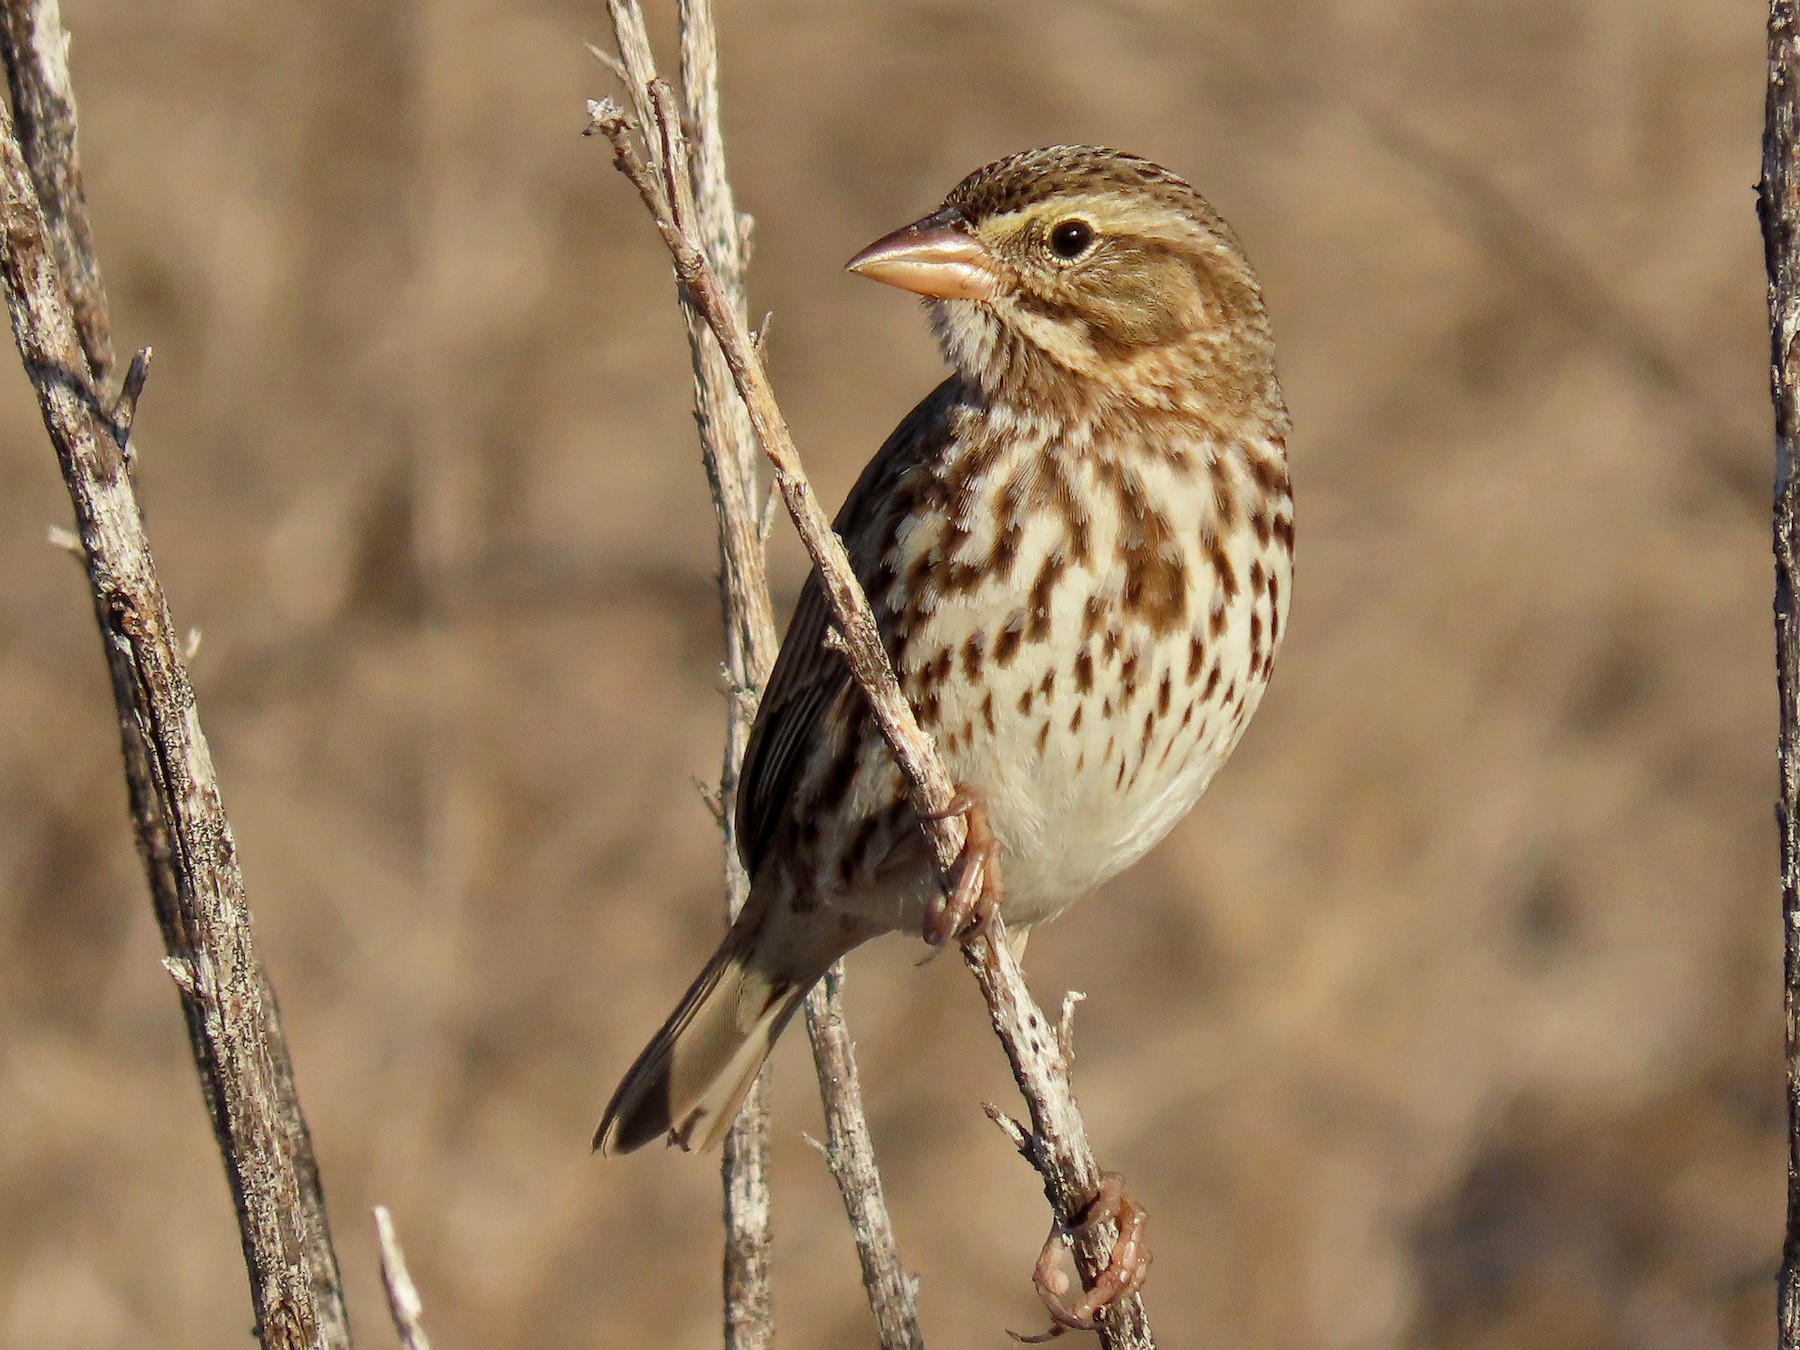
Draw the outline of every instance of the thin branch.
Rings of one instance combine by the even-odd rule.
[[[635,138],[633,123],[611,99],[590,105],[592,131],[608,136],[617,165],[637,188],[671,255],[678,280],[716,333],[778,487],[821,579],[842,637],[847,661],[907,780],[913,805],[924,820],[940,870],[947,877],[958,862],[966,830],[958,817],[941,818],[954,793],[934,743],[924,734],[897,684],[873,617],[843,549],[802,470],[796,450],[743,317],[732,308],[694,235],[679,164],[683,140],[665,87],[654,82],[633,99],[650,113],[645,141],[662,147],[653,172]],[[1030,1154],[1058,1220],[1074,1226],[1099,1190],[1100,1176],[1073,1094],[1054,1027],[1031,999],[998,923],[993,942],[976,937],[963,948],[1029,1109],[1033,1145]],[[1133,1294],[1104,1309],[1099,1320],[1100,1340],[1107,1348],[1151,1345],[1141,1300]],[[1091,1286],[1103,1268],[1116,1233],[1102,1224],[1075,1239],[1077,1265],[1085,1286]]]
[[[695,370],[695,404],[706,472],[718,519],[727,680],[732,692],[719,794],[729,910],[734,916],[748,894],[749,880],[740,863],[734,806],[743,752],[778,641],[765,567],[766,526],[758,472],[760,457],[753,426],[715,334],[686,291],[680,296]],[[827,1160],[851,1221],[866,1291],[884,1350],[909,1350],[922,1344],[911,1284],[904,1274],[887,1211],[838,992],[841,970],[836,969],[809,998],[807,1023],[828,1127]],[[663,142],[647,146],[661,176],[682,186],[672,194],[657,188],[659,205],[681,204],[732,312],[746,323],[744,276],[751,222],[736,209],[726,168],[719,104],[716,36],[709,0],[679,0],[681,118],[690,135],[672,146],[675,165],[665,163]],[[767,1074],[757,1084],[726,1141],[723,1160],[727,1238],[724,1276],[727,1350],[767,1345],[772,1335],[768,1287]],[[654,117],[656,72],[642,15],[634,0],[609,0],[623,82],[644,118]]]
[[[413,1282],[389,1210],[379,1204],[372,1210],[380,1252],[380,1268],[390,1313],[402,1350],[430,1350],[430,1343],[423,1326],[423,1303]]]
[[[1776,430],[1773,531],[1775,574],[1774,610],[1779,707],[1779,796],[1777,816],[1780,835],[1789,1121],[1788,1209],[1778,1294],[1780,1350],[1800,1350],[1800,610],[1800,477],[1795,470],[1800,431],[1800,29],[1793,0],[1773,0],[1770,7],[1766,123],[1758,204],[1765,246],[1771,340],[1771,386]]]
[[[0,101],[0,266],[13,330],[70,493],[118,710],[131,812],[167,954],[176,979],[204,1096],[234,1198],[260,1336],[265,1346],[349,1347],[350,1337],[318,1176],[276,1005],[255,951],[235,849],[173,625],[155,571],[128,469],[128,451],[99,392],[98,376],[112,360],[104,294],[92,255],[74,150],[74,106],[65,66],[67,45],[53,0],[5,0],[5,56],[18,122],[9,101]]]
[[[777,646],[761,540],[755,531],[756,452],[748,420],[710,330],[684,295],[681,305],[693,362],[695,411],[705,472],[717,516],[726,679],[733,690],[761,692]],[[725,1140],[720,1161],[725,1234],[722,1276],[725,1350],[768,1350],[774,1338],[771,1280],[772,1225],[769,1171],[769,1097],[767,1073],[760,1075]],[[696,136],[696,167],[705,169],[692,186],[704,205],[704,245],[736,312],[744,312],[743,276],[732,199],[724,168],[710,12],[704,5],[684,4],[680,14],[684,95]],[[750,882],[739,857],[734,808],[738,776],[755,710],[743,697],[728,699],[719,794],[727,920],[735,917],[749,894]],[[609,12],[620,53],[617,63],[627,89],[643,89],[656,76],[647,31],[636,0],[609,0]]]
[[[897,1245],[866,1122],[860,1109],[861,1095],[852,1042],[843,1015],[841,998],[842,962],[835,964],[809,994],[805,1006],[806,1022],[822,1087],[826,1121],[825,1160],[845,1203],[859,1257],[862,1278],[883,1350],[922,1350],[924,1342],[917,1315],[914,1283],[898,1262]]]
[[[16,132],[49,229],[54,254],[72,304],[78,336],[97,386],[104,386],[112,376],[113,352],[109,310],[92,240],[77,145],[77,114],[68,62],[70,39],[61,23],[58,0],[7,0],[0,41],[13,99]]]
[[[692,207],[681,202],[686,188],[678,171],[653,172],[634,136],[637,126],[611,98],[590,103],[590,133],[605,134],[613,146],[615,164],[636,187],[672,256],[676,275],[717,336],[781,494],[819,574],[845,642],[845,658],[870,699],[872,710],[906,777],[922,817],[940,817],[954,793],[934,746],[925,736],[900,691],[871,612],[856,581],[846,553],[809,484],[743,318],[732,309],[691,230]],[[681,130],[654,100],[668,98],[666,85],[652,81],[643,97],[663,152],[682,150]],[[959,857],[965,831],[960,817],[948,817],[931,824],[930,833],[940,866],[947,872]],[[660,165],[665,155],[653,151]]]

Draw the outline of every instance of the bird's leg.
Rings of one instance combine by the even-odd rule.
[[[945,809],[927,818],[944,819],[960,815],[966,817],[966,835],[949,892],[934,896],[926,909],[923,926],[924,941],[939,949],[953,939],[964,939],[988,932],[990,919],[997,913],[1003,896],[999,867],[999,846],[989,826],[984,799],[975,789],[960,785]]]
[[[1055,1222],[1033,1270],[1033,1283],[1052,1318],[1052,1326],[1044,1333],[1029,1337],[1015,1335],[1015,1339],[1034,1345],[1056,1338],[1068,1330],[1094,1331],[1096,1314],[1111,1303],[1138,1291],[1146,1280],[1152,1257],[1144,1237],[1148,1212],[1127,1192],[1120,1173],[1102,1172],[1100,1188],[1084,1210],[1081,1220],[1071,1228]],[[1056,1262],[1066,1236],[1076,1233],[1086,1234],[1107,1221],[1117,1224],[1117,1234],[1106,1265],[1092,1288],[1072,1305],[1063,1302],[1070,1282]]]

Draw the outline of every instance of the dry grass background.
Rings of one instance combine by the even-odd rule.
[[[1762,275],[1754,222],[1764,17],[1756,0],[975,3],[724,0],[727,127],[741,200],[759,221],[752,303],[775,310],[776,381],[823,493],[832,500],[939,367],[915,307],[837,270],[854,248],[928,207],[967,169],[1021,145],[1080,138],[1136,148],[1189,174],[1238,225],[1266,279],[1294,414],[1301,565],[1291,638],[1253,733],[1199,810],[1149,861],[1032,944],[1039,993],[1085,988],[1077,1081],[1102,1153],[1153,1208],[1152,1314],[1168,1346],[1665,1349],[1769,1344],[1782,1186]],[[713,942],[718,842],[691,779],[714,775],[720,718],[710,525],[687,413],[687,363],[659,243],[580,125],[605,79],[580,46],[604,30],[597,0],[264,3],[68,0],[91,201],[122,343],[159,351],[140,421],[145,501],[177,621],[205,631],[194,672],[301,1075],[364,1343],[387,1344],[366,1207],[392,1204],[442,1346],[716,1344],[715,1165],[659,1152],[601,1164],[585,1141],[611,1083]],[[0,381],[0,1343],[21,1348],[243,1345],[250,1324],[236,1239],[126,829],[102,666],[79,574],[43,537],[68,511],[22,377]],[[966,975],[895,942],[858,956],[849,990],[879,1148],[934,1345],[991,1345],[1038,1320],[1025,1277],[1045,1221],[1034,1180],[977,1109],[1009,1088]],[[778,1056],[778,1310],[787,1346],[868,1344],[850,1247],[823,1167],[801,1136],[817,1122],[799,1037]],[[784,534],[775,574],[785,604],[801,573]]]

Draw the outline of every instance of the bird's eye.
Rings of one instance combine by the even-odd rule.
[[[1077,218],[1060,222],[1051,229],[1049,236],[1050,248],[1057,257],[1072,262],[1086,252],[1093,242],[1094,234],[1092,227],[1086,222]]]

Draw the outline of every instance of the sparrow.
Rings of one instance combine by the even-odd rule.
[[[1288,623],[1295,519],[1285,449],[1290,428],[1260,284],[1234,232],[1196,189],[1164,167],[1114,149],[1061,145],[1018,153],[970,173],[933,212],[858,252],[848,270],[922,296],[951,374],[906,416],[864,470],[835,519],[905,694],[961,789],[956,806],[970,814],[971,842],[1005,881],[949,904],[904,781],[840,653],[827,644],[833,616],[816,573],[806,581],[758,708],[734,810],[751,894],[720,947],[617,1087],[594,1140],[601,1153],[625,1153],[658,1138],[705,1150],[720,1143],[779,1034],[827,967],[865,941],[898,930],[941,943],[965,930],[975,900],[996,905],[1014,944],[1143,856],[1189,811],[1235,746],[1259,703]]]

